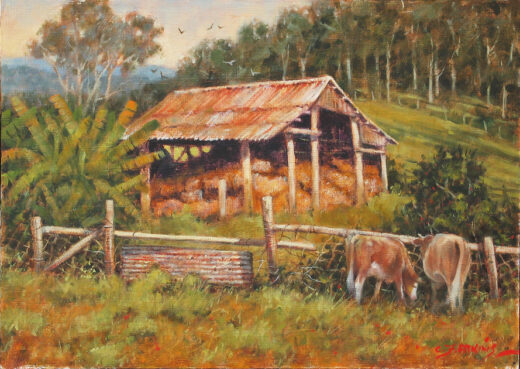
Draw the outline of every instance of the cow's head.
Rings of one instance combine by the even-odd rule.
[[[428,235],[428,236],[416,238],[412,243],[413,245],[421,247],[420,248],[421,252],[421,256],[424,257],[424,254],[427,248],[431,241],[434,237],[433,235]]]
[[[406,271],[403,277],[404,277],[404,287],[406,295],[414,302],[417,298],[417,292],[418,284],[422,282],[421,278],[420,278],[410,266],[410,267],[406,269],[412,269],[410,270],[406,270]]]

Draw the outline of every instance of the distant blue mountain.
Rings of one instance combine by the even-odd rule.
[[[33,93],[52,94],[62,92],[61,87],[51,66],[43,60],[29,57],[21,57],[19,58],[12,58],[2,59],[2,73],[1,78],[2,94],[7,95],[23,93]],[[112,84],[114,89],[121,88],[125,90],[132,90],[147,83],[155,82],[164,78],[171,78],[175,76],[175,71],[167,67],[155,65],[146,65],[137,68],[124,78],[118,69],[113,75]],[[102,80],[102,89],[107,80]]]

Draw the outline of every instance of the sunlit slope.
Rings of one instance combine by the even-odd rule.
[[[409,174],[423,155],[430,158],[435,151],[435,146],[440,144],[452,146],[462,145],[478,151],[487,168],[485,180],[494,194],[499,194],[504,186],[517,200],[520,196],[520,156],[518,151],[512,143],[498,138],[488,136],[485,131],[465,125],[461,125],[439,118],[430,115],[423,111],[377,101],[357,102],[360,109],[390,135],[400,142],[397,146],[389,145],[389,156],[404,164],[406,170]]]

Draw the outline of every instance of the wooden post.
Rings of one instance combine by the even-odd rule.
[[[358,150],[361,148],[361,143],[358,124],[351,120],[352,134],[352,138],[354,153],[354,167],[356,174],[356,205],[358,206],[365,202],[364,178],[363,177],[363,161],[362,152]]]
[[[115,272],[114,243],[114,207],[113,200],[106,200],[106,215],[104,227],[104,242],[105,264],[105,271],[107,275],[111,275]]]
[[[31,228],[33,245],[33,265],[34,271],[38,273],[42,270],[43,262],[43,236],[41,218],[39,217],[32,217],[31,220]]]
[[[151,190],[151,165],[147,165],[147,166],[141,169],[141,174],[145,179],[145,184],[146,190],[140,193],[140,200],[142,215],[144,219],[149,219],[151,214],[151,199],[152,195]],[[149,152],[148,144],[144,144],[142,148],[140,149],[140,153],[144,154]]]
[[[294,138],[290,134],[286,136],[287,145],[288,165],[288,173],[289,195],[289,209],[291,213],[295,213],[296,209],[296,187],[295,164],[296,160],[295,157]]]
[[[315,211],[319,210],[320,206],[320,188],[319,165],[319,148],[318,135],[311,135],[311,149],[312,183],[312,209]],[[317,133],[318,129],[319,121],[319,108],[316,107],[311,110],[311,130]]]
[[[490,298],[495,299],[499,298],[497,265],[496,264],[495,251],[492,238],[490,237],[485,237],[483,242],[486,264],[487,269],[490,287]]]
[[[278,272],[277,265],[277,247],[276,234],[273,228],[274,223],[274,219],[272,203],[272,197],[268,196],[262,197],[262,209],[263,221],[265,236],[265,240],[266,252],[268,261],[269,275],[272,282],[276,281]]]
[[[388,182],[387,171],[386,154],[380,154],[381,166],[381,178],[383,186],[383,190],[386,192],[388,192]]]
[[[218,190],[219,210],[219,215],[221,219],[225,218],[226,214],[226,202],[227,186],[225,178],[218,181]]]
[[[244,209],[247,213],[251,213],[253,209],[252,186],[252,180],[251,157],[249,143],[250,142],[244,141],[241,144],[241,150],[240,150],[242,166],[243,173],[243,177],[244,203]]]

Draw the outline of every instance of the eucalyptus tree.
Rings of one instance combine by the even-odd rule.
[[[113,94],[111,81],[114,72],[119,68],[125,73],[142,64],[161,49],[156,39],[164,30],[160,27],[156,27],[153,19],[131,12],[122,19],[114,13],[107,0],[70,0],[61,8],[59,20],[45,20],[38,32],[38,39],[32,40],[28,47],[33,57],[45,60],[51,65],[66,96],[72,96],[76,105],[86,103],[88,109],[101,100],[107,99]],[[105,89],[101,93],[102,79],[106,79]]]

